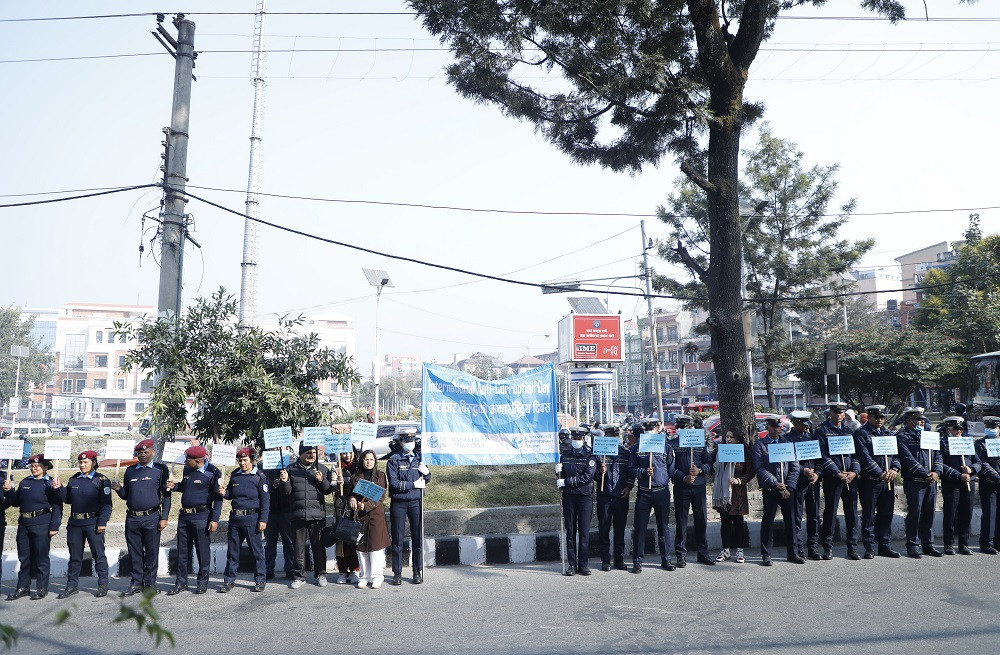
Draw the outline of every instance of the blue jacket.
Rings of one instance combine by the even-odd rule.
[[[822,458],[818,459],[799,460],[800,474],[798,481],[797,488],[804,488],[810,485],[809,480],[803,475],[801,475],[802,469],[808,468],[813,470],[819,478],[818,482],[823,478]],[[795,444],[808,441],[818,441],[817,436],[811,431],[801,433],[791,428],[783,437],[787,442]]]
[[[266,477],[254,467],[249,473],[244,473],[241,469],[237,469],[233,472],[225,489],[224,498],[232,501],[231,506],[233,510],[258,510],[258,515],[250,518],[255,522],[267,522],[269,518],[270,506],[270,488]],[[231,513],[229,518],[230,522],[245,518]]]
[[[668,484],[675,470],[675,459],[673,450],[668,443],[665,449],[665,453],[652,453],[652,460],[653,476],[651,481],[653,490],[668,488]],[[650,490],[650,479],[647,473],[650,461],[650,453],[638,453],[639,444],[635,443],[630,450],[629,466],[632,478],[636,481],[637,492],[641,493]]]
[[[58,490],[51,488],[51,478],[47,474],[41,478],[27,477],[20,482],[17,487],[10,492],[6,502],[10,506],[18,507],[21,514],[47,510],[49,512],[33,517],[27,518],[20,516],[18,525],[27,526],[48,525],[48,531],[58,531],[62,516],[62,506],[59,496]]]
[[[935,472],[940,476],[942,472],[942,459],[939,451],[931,450],[928,459],[928,451],[920,447],[921,431],[913,429],[903,428],[897,432],[897,438],[901,473],[904,480],[924,482],[931,472]]]
[[[618,455],[606,457],[604,461],[607,469],[604,478],[603,492],[600,485],[601,475],[599,469],[595,474],[595,481],[598,496],[627,498],[635,484],[629,467],[630,461],[630,453],[625,447],[619,446]]]
[[[956,485],[961,484],[961,469],[963,457],[959,455],[951,455],[949,447],[948,436],[942,432],[941,438],[942,478],[942,484]],[[981,470],[981,463],[976,455],[964,455],[965,465],[971,468],[973,472],[970,479],[974,480]]]
[[[593,492],[593,483],[597,469],[597,457],[593,455],[591,447],[585,444],[581,449],[575,450],[570,446],[563,449],[560,454],[560,462],[563,468],[559,478],[565,480],[565,485],[562,489],[563,494],[590,496]]]
[[[845,436],[853,437],[852,431],[843,423],[838,427],[827,420],[814,431],[820,443],[823,459],[821,465],[832,479],[843,472],[853,472],[859,476],[861,472],[861,466],[856,455],[829,455],[828,437]]]
[[[181,514],[181,518],[197,516],[207,512],[209,521],[218,523],[221,513],[221,497],[218,492],[219,482],[222,473],[216,466],[210,463],[206,463],[203,470],[185,468],[181,481],[175,483],[172,492],[181,494],[181,508],[207,507],[204,511],[193,514]]]
[[[418,468],[421,463],[420,457],[415,453],[407,454],[403,452],[398,452],[390,457],[387,463],[386,470],[387,481],[389,486],[388,490],[390,499],[407,500],[421,499],[421,489],[413,487],[413,483],[422,477],[429,483],[431,476],[430,472],[425,476],[421,476]]]
[[[795,489],[799,479],[800,467],[798,461],[770,463],[767,446],[776,443],[790,443],[783,435],[773,440],[769,435],[757,440],[753,447],[753,462],[759,485],[764,490],[776,490],[777,485],[781,483],[782,475],[787,489],[791,490]]]
[[[168,517],[171,504],[170,495],[166,488],[166,483],[169,477],[169,470],[165,465],[159,462],[152,462],[147,466],[142,467],[138,464],[127,467],[124,473],[121,486],[117,491],[118,496],[126,501],[127,509],[135,511],[143,511],[159,507],[159,518],[165,521]]]
[[[975,441],[975,446],[980,465],[979,479],[982,484],[988,484],[996,486],[1000,486],[1000,457],[990,457],[986,448],[986,438],[980,438]]]
[[[670,476],[675,485],[694,486],[706,486],[706,474],[713,473],[713,455],[706,446],[701,448],[680,448],[678,436],[668,441],[668,447],[673,449],[675,458],[673,471]],[[693,461],[699,472],[693,484],[689,485],[683,480],[688,475],[692,460],[692,450],[693,452]]]
[[[886,459],[888,457],[888,469],[899,472],[901,467],[898,455],[880,456],[873,455],[873,448],[872,437],[876,436],[880,437],[893,436],[891,432],[884,427],[875,429],[871,424],[866,422],[854,434],[856,457],[864,474],[864,480],[877,481],[885,471]]]
[[[70,502],[68,525],[78,526],[94,524],[105,527],[111,517],[112,507],[111,482],[106,476],[98,472],[94,472],[90,477],[86,476],[82,473],[78,473],[71,477],[67,483],[58,489],[60,502]],[[72,514],[95,514],[91,519],[73,518]]]

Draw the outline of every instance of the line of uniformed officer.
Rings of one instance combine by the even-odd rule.
[[[581,433],[573,434],[568,448],[563,448],[560,453],[560,460],[554,468],[557,476],[556,487],[561,490],[561,503],[565,530],[567,561],[567,567],[563,574],[571,576],[577,573],[586,576],[591,574],[588,564],[589,558],[589,544],[591,520],[593,512],[593,483],[597,467],[597,459]],[[604,435],[598,431],[591,436]]]
[[[674,549],[676,557],[676,566],[682,568],[686,566],[687,543],[687,527],[689,510],[693,515],[694,533],[697,550],[697,562],[707,565],[715,565],[715,560],[709,557],[707,534],[707,514],[706,475],[713,473],[713,456],[705,443],[699,448],[681,448],[678,435],[668,441],[668,448],[673,450],[675,463],[671,478],[673,485],[675,528]],[[691,426],[692,419],[684,414],[675,416],[675,425],[677,429],[685,429]]]
[[[878,555],[897,559],[901,555],[891,547],[891,526],[895,502],[893,488],[901,467],[898,455],[875,455],[872,437],[894,437],[884,426],[886,409],[884,405],[870,405],[865,408],[867,422],[854,432],[856,455],[861,467],[859,491],[861,509],[861,525],[862,541],[865,551],[863,557],[869,559],[874,557],[877,543]]]
[[[980,462],[979,489],[981,510],[980,547],[981,551],[987,554],[997,554],[1000,547],[1000,521],[997,516],[1000,493],[1000,455],[991,456],[988,451],[986,439],[997,439],[1000,425],[1000,417],[990,415],[982,417],[985,428],[985,439],[976,439],[975,444],[977,456]]]
[[[851,429],[843,423],[848,404],[841,402],[835,402],[828,405],[828,419],[814,431],[820,444],[822,457],[824,506],[821,530],[821,539],[823,548],[822,559],[827,560],[832,558],[833,535],[838,502],[842,504],[846,534],[845,539],[848,550],[848,558],[854,560],[862,558],[857,551],[858,544],[857,518],[858,486],[856,480],[861,471],[860,463],[854,455],[848,454],[831,455],[828,439],[841,436],[854,437]]]
[[[822,472],[821,459],[801,459],[797,461],[799,468],[799,475],[794,489],[795,501],[794,505],[797,540],[796,553],[799,558],[815,560],[822,559],[819,546],[821,509],[820,508],[820,496]],[[788,442],[794,444],[817,440],[812,433],[811,412],[803,410],[796,410],[788,414],[792,427],[784,436]],[[805,527],[801,526],[805,518]]]
[[[415,451],[416,429],[406,429],[400,433],[401,451],[390,456],[386,466],[387,481],[390,500],[391,544],[393,577],[389,584],[396,586],[401,585],[402,563],[402,552],[405,525],[408,520],[411,551],[412,584],[421,584],[423,580],[423,498],[424,490],[431,477],[430,471]]]
[[[762,566],[771,566],[770,550],[772,535],[771,531],[777,510],[781,510],[785,531],[786,558],[791,563],[802,564],[805,560],[795,551],[799,542],[794,493],[800,473],[799,461],[771,461],[769,445],[789,442],[780,432],[780,421],[775,418],[768,418],[765,423],[767,434],[753,446],[753,461],[758,482],[762,491],[763,501],[763,511],[760,527]]]
[[[166,594],[175,595],[188,589],[188,566],[193,545],[198,558],[197,586],[193,593],[202,594],[207,591],[211,559],[210,550],[210,537],[217,529],[221,511],[221,495],[218,490],[221,471],[213,464],[207,461],[208,451],[201,445],[188,448],[185,452],[185,466],[181,480],[177,482],[169,481],[165,484],[168,491],[181,494],[181,504],[177,527],[177,561],[175,586]]]
[[[949,555],[959,554],[972,555],[969,545],[973,507],[973,496],[981,466],[976,454],[967,455],[951,454],[949,437],[962,437],[966,420],[960,416],[949,416],[942,421],[941,442],[942,472],[941,477],[941,492],[943,496],[943,554]]]
[[[934,547],[932,532],[937,492],[937,484],[942,472],[941,451],[921,448],[921,428],[924,422],[923,409],[908,407],[903,410],[903,426],[897,432],[898,453],[905,496],[907,501],[907,511],[905,520],[907,556],[919,559],[923,554],[938,557],[944,555]]]

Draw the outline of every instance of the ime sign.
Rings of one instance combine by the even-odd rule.
[[[623,358],[621,320],[619,315],[569,315],[562,318],[559,325],[560,359],[564,362],[620,362]]]

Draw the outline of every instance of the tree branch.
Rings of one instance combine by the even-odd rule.
[[[709,194],[716,194],[719,188],[693,166],[689,160],[683,160],[680,164],[681,171],[696,185]]]
[[[702,283],[706,283],[708,271],[697,262],[690,254],[682,242],[678,239],[676,248],[671,249],[676,253],[678,257],[692,272],[696,274],[698,278]]]

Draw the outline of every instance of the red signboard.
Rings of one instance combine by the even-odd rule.
[[[574,361],[588,360],[605,362],[622,360],[622,338],[620,317],[616,315],[573,315],[572,352],[572,357]]]

